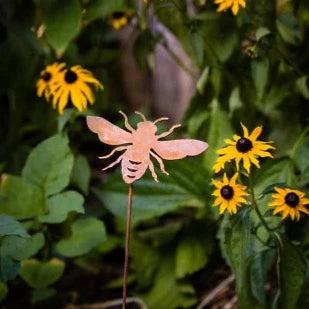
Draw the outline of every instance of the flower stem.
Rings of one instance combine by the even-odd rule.
[[[250,175],[248,176],[249,182],[249,187],[251,195],[252,203],[252,205],[259,218],[263,225],[269,233],[270,233],[276,229],[274,229],[270,228],[267,223],[263,217],[263,216],[259,209],[256,201],[255,196],[254,190]]]
[[[126,309],[127,288],[127,284],[128,266],[129,251],[130,235],[131,216],[132,204],[133,186],[131,183],[129,186],[128,198],[127,215],[126,221],[127,220],[126,225],[126,229],[125,250],[124,266],[123,275],[123,290],[122,305],[122,309]]]

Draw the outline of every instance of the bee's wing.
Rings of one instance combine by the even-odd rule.
[[[153,149],[158,155],[164,159],[168,160],[172,160],[181,159],[187,156],[194,156],[199,154],[203,152],[208,148],[208,144],[204,142],[198,140],[190,139],[177,139],[179,140],[163,141],[157,141],[153,148]]]
[[[132,141],[132,134],[122,129],[103,118],[94,116],[87,116],[87,123],[88,127],[90,130],[98,135],[101,142],[111,145],[118,145],[122,144],[131,143]]]

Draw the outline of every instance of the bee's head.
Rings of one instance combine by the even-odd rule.
[[[153,123],[149,121],[145,121],[141,122],[137,124],[137,128],[141,130],[146,131],[149,133],[155,134],[157,131],[157,126]]]

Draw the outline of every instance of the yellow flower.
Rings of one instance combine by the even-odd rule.
[[[234,15],[237,15],[239,10],[239,6],[242,6],[244,9],[246,6],[246,1],[244,0],[215,0],[214,4],[219,4],[219,6],[217,10],[218,12],[225,11],[231,7],[231,9]]]
[[[80,111],[81,111],[87,108],[87,100],[92,104],[94,103],[94,97],[91,89],[88,84],[93,84],[97,88],[103,89],[103,85],[95,78],[91,72],[83,68],[79,64],[68,69],[63,70],[56,76],[56,80],[51,86],[51,93],[53,96],[53,107],[55,108],[58,103],[58,108],[59,114],[62,114],[65,107],[68,103],[70,98],[74,106]]]
[[[112,26],[115,30],[119,30],[120,29],[126,25],[128,24],[128,16],[123,12],[117,12],[119,11],[115,12],[109,16],[108,21]]]
[[[232,160],[236,160],[237,171],[239,168],[239,163],[242,159],[244,167],[249,174],[250,172],[251,163],[252,163],[259,168],[260,166],[256,156],[261,157],[269,157],[273,158],[272,154],[266,151],[270,149],[275,149],[273,146],[269,145],[270,142],[257,141],[257,139],[260,135],[262,131],[262,126],[257,126],[249,136],[247,128],[241,123],[243,130],[243,136],[234,135],[233,137],[234,141],[229,139],[224,140],[228,146],[216,151],[220,155],[217,160],[213,168],[216,173],[223,169],[226,162],[228,162]]]
[[[289,214],[292,220],[296,219],[298,221],[300,218],[300,211],[309,215],[309,210],[304,206],[309,204],[309,199],[303,197],[306,195],[303,192],[296,190],[286,188],[286,189],[276,187],[274,188],[277,193],[273,194],[272,197],[273,199],[268,205],[275,208],[273,212],[274,215],[282,211],[282,220],[286,218]]]
[[[235,173],[233,177],[229,180],[225,173],[223,177],[223,182],[212,179],[212,181],[216,188],[217,188],[212,195],[216,196],[213,206],[215,207],[220,205],[219,213],[222,214],[226,209],[231,214],[237,212],[237,207],[241,207],[241,203],[247,203],[247,201],[242,197],[250,195],[245,191],[247,186],[236,184],[236,180],[238,176],[238,173]]]
[[[40,97],[45,96],[46,100],[49,100],[49,98],[51,94],[50,87],[54,82],[57,77],[61,71],[65,66],[65,63],[53,63],[53,64],[46,66],[46,68],[40,73],[41,77],[37,82],[36,87],[37,85],[37,96]]]

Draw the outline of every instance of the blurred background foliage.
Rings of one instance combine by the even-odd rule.
[[[276,235],[281,244],[280,250],[273,249],[274,240],[263,228],[259,229],[255,215],[246,208],[234,216],[224,215],[222,219],[212,207],[212,167],[216,159],[216,150],[224,145],[224,139],[240,131],[240,121],[251,129],[260,124],[264,126],[263,137],[275,142],[275,159],[263,162],[261,170],[254,170],[254,184],[264,216],[272,225],[281,221],[267,212],[270,188],[276,183],[283,183],[309,193],[309,136],[308,125],[309,105],[309,3],[305,0],[246,0],[247,7],[234,16],[230,12],[216,13],[217,6],[210,0],[151,0],[145,1],[123,0],[1,0],[0,5],[0,169],[1,176],[0,199],[0,296],[3,308],[78,308],[79,304],[100,302],[120,297],[127,190],[117,169],[110,175],[99,170],[108,162],[98,161],[97,157],[111,150],[86,129],[85,114],[99,115],[123,127],[119,108],[129,113],[139,108],[151,118],[168,115],[172,122],[183,120],[178,134],[200,139],[209,142],[209,149],[203,156],[165,164],[171,176],[159,175],[160,183],[156,184],[148,173],[135,186],[133,202],[133,221],[129,286],[130,294],[139,297],[151,309],[196,308],[213,288],[232,273],[236,276],[236,288],[223,291],[208,307],[221,309],[226,304],[243,308],[296,308],[308,306],[309,221],[306,217],[297,223],[286,221]],[[60,117],[44,99],[36,98],[36,82],[45,66],[55,61],[86,67],[104,86],[104,91],[97,91],[95,104],[85,112],[78,112],[70,105]],[[111,23],[114,12],[122,12],[128,18],[128,25],[116,32]],[[251,231],[256,228],[267,245],[262,245]],[[130,120],[135,125],[140,118],[131,113]]]

